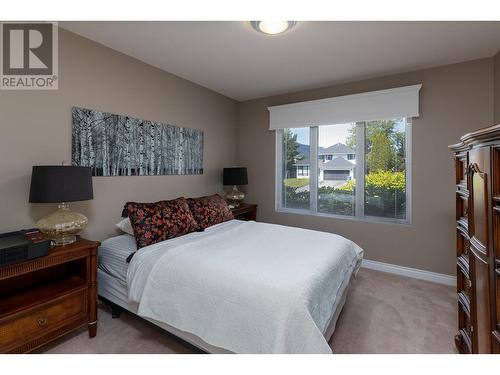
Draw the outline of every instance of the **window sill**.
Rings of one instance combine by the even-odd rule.
[[[360,217],[354,216],[349,216],[323,213],[319,212],[313,212],[306,210],[301,209],[283,208],[276,208],[274,212],[283,213],[294,214],[311,216],[328,218],[355,221],[375,223],[400,225],[407,226],[411,226],[411,221],[404,219],[395,219],[379,217],[369,216]]]

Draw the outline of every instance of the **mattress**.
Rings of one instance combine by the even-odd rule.
[[[128,234],[124,234],[104,240],[99,248],[98,263],[98,268],[117,279],[124,285],[126,285],[127,277],[127,272],[129,264],[126,260],[131,254],[137,250],[136,243],[134,237]]]

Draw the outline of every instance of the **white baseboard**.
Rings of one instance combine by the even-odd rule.
[[[365,268],[379,271],[403,276],[424,280],[446,285],[452,286],[456,286],[456,277],[454,276],[437,273],[413,268],[405,267],[397,265],[380,262],[366,259],[363,259],[362,263],[362,267]]]

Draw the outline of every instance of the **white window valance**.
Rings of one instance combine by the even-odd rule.
[[[330,98],[269,107],[270,117],[270,130],[327,125],[355,122],[419,116],[419,92],[422,84],[409,86]]]

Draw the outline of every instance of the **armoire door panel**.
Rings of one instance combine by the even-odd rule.
[[[491,318],[489,284],[489,265],[479,257],[472,251],[470,260],[471,264],[472,295],[471,308],[473,316],[474,333],[473,342],[473,351],[476,353],[491,353]]]
[[[469,154],[469,182],[471,190],[470,195],[470,200],[469,211],[471,214],[469,217],[469,233],[471,238],[471,242],[479,251],[488,257],[488,212],[489,208],[488,189],[488,175],[490,163],[489,159],[490,155],[490,148],[479,148],[481,149],[471,150]]]

